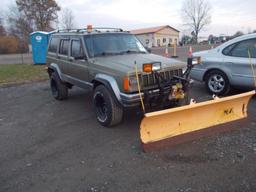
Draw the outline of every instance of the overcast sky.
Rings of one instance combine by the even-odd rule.
[[[93,26],[110,27],[120,27],[126,30],[163,25],[170,25],[182,31],[185,29],[182,24],[182,21],[180,17],[180,11],[183,0],[57,0],[58,4],[63,8],[68,8],[72,10],[76,19],[76,27],[86,27],[87,24],[93,24]],[[201,33],[201,36],[207,36],[210,34],[218,35],[222,34],[231,35],[240,30],[246,33],[252,30],[256,30],[256,0],[209,0],[212,7],[212,23],[206,30]],[[14,2],[14,0],[1,0],[2,9],[6,9],[10,3]]]

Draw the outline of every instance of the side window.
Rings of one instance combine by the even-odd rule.
[[[248,51],[250,51],[251,57],[256,58],[256,39],[248,39],[250,40],[246,40],[241,42],[231,51],[231,55],[235,57],[238,57],[249,58],[249,54]]]
[[[72,40],[71,45],[71,56],[74,57],[80,57],[84,55],[84,54],[81,42],[80,40]]]
[[[61,40],[59,52],[60,54],[68,56],[66,55],[68,55],[69,45],[69,41],[70,40],[65,39]]]
[[[236,43],[234,44],[233,44],[225,48],[222,52],[224,55],[231,56],[231,50],[238,44]]]
[[[94,54],[93,49],[92,37],[88,35],[84,37],[85,43],[86,44],[86,48],[88,52],[89,57],[93,57]]]
[[[50,42],[49,48],[48,51],[51,52],[56,53],[57,52],[57,48],[59,43],[59,38],[55,37],[53,37]]]

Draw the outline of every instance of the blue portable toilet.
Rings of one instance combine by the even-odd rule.
[[[45,64],[46,62],[47,50],[50,37],[50,35],[54,33],[55,32],[49,32],[37,31],[30,34],[32,49],[32,56],[34,64]]]

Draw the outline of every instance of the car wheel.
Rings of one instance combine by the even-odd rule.
[[[230,84],[228,79],[226,75],[226,74],[221,71],[217,70],[213,70],[215,71],[212,71],[207,74],[205,84],[207,89],[209,93],[221,96],[224,95],[226,95],[230,90]]]
[[[68,96],[68,87],[61,81],[59,77],[56,73],[52,73],[50,78],[50,82],[51,90],[53,97],[58,100],[63,100],[67,98]]]
[[[108,89],[104,86],[102,85],[100,85],[95,88],[93,96],[93,100],[96,116],[96,117],[98,121],[102,126],[109,127],[119,124],[122,120],[123,116],[123,110],[122,106],[119,105],[112,96]]]

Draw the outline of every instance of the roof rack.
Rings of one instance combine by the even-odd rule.
[[[80,33],[85,32],[89,32],[87,33],[94,32],[100,32],[98,33],[103,32],[124,32],[123,29],[119,28],[110,28],[101,27],[97,28],[93,28],[89,30],[87,28],[75,29],[60,29],[56,30],[57,34],[59,32],[82,32]]]

